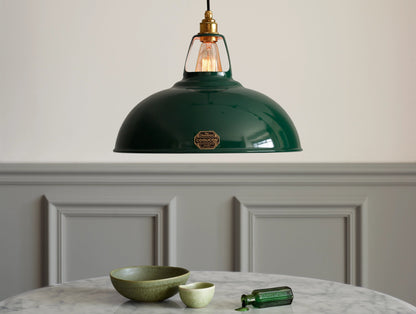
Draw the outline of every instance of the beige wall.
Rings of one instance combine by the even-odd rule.
[[[210,1],[221,32],[226,36],[231,54],[234,77],[247,87],[261,91],[279,102],[293,118],[300,134],[304,152],[293,154],[204,156],[179,156],[123,155],[111,153],[120,123],[135,104],[153,92],[169,87],[181,77],[185,55],[191,36],[198,31],[198,24],[203,16],[205,0],[161,0],[155,1],[133,0],[114,1],[110,0],[0,0],[0,162],[117,162],[121,161],[154,162],[263,162],[416,162],[416,149],[414,143],[416,107],[416,40],[414,35],[416,4],[415,0],[242,0]]]

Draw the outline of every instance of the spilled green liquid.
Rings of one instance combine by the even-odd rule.
[[[245,307],[241,307],[234,310],[238,311],[242,311],[240,312],[249,311],[249,308],[244,306]]]

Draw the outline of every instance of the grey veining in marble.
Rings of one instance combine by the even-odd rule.
[[[306,278],[288,276],[252,273],[212,272],[193,271],[188,282],[204,281],[213,282],[216,286],[216,290],[213,300],[205,309],[189,309],[183,304],[178,294],[164,302],[156,303],[139,303],[128,300],[118,294],[112,286],[109,278],[104,277],[75,281],[59,285],[33,290],[0,302],[0,313],[76,313],[124,313],[144,313],[148,314],[179,313],[207,313],[211,314],[224,313],[240,313],[233,310],[240,306],[240,296],[244,293],[248,293],[257,288],[266,288],[287,285],[293,289],[294,299],[292,305],[262,309],[250,309],[249,313],[274,313],[278,314],[317,313],[352,313],[356,314],[377,313],[416,313],[416,307],[393,297],[371,290],[338,283]]]

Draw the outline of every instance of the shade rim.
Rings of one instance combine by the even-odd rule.
[[[115,148],[112,152],[119,153],[146,154],[217,154],[222,154],[227,153],[231,154],[244,153],[275,153],[296,152],[300,152],[304,150],[300,147],[298,148],[274,149],[266,148],[268,149],[251,148],[227,149],[221,148],[223,149],[203,150],[194,150],[172,149],[156,149],[158,150],[152,149],[119,149]]]

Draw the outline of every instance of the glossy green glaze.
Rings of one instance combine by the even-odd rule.
[[[241,84],[232,79],[231,66],[228,72],[184,72],[183,79],[170,88],[152,95],[141,102],[127,116],[119,132],[114,151],[129,153],[236,153],[281,152],[300,151],[301,147],[296,129],[290,118],[282,108],[270,98],[256,91],[244,88]],[[219,136],[219,144],[214,148],[206,149],[199,147],[195,144],[199,140],[210,140],[205,138],[196,140],[195,136],[201,131],[212,131]]]

